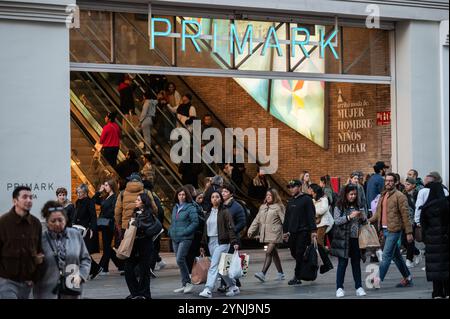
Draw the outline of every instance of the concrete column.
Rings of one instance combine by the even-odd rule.
[[[38,217],[43,204],[48,200],[55,199],[55,190],[59,187],[66,187],[70,191],[71,182],[70,173],[70,115],[69,92],[69,30],[66,25],[66,6],[70,1],[45,1],[45,5],[36,1],[31,5],[16,1],[0,5],[0,122],[0,215],[12,207],[12,191],[17,184],[25,184],[31,187],[35,196],[32,213]]]
[[[393,120],[392,124],[393,136],[392,142],[393,164],[393,169],[404,177],[409,169],[413,168],[419,171],[421,178],[431,171],[443,172],[445,164],[442,160],[442,151],[440,81],[440,67],[439,22],[406,21],[398,23],[396,27],[394,52],[396,61],[395,70],[395,82],[392,86],[395,90],[393,105]]]

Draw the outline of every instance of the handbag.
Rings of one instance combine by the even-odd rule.
[[[319,268],[318,253],[317,246],[317,242],[315,241],[310,245],[308,246],[303,257],[304,262],[300,272],[300,277],[299,279],[306,281],[312,281],[316,280]]]
[[[359,230],[359,234],[358,238],[359,246],[360,249],[373,248],[378,248],[381,246],[378,237],[377,233],[374,227],[374,226],[369,223],[368,224],[362,225]]]
[[[153,218],[153,222],[145,231],[146,236],[154,238],[152,237],[154,237],[160,234],[162,229],[163,229],[161,222],[152,214],[151,215],[152,220]]]
[[[123,239],[117,249],[114,248],[115,251],[118,258],[123,260],[128,258],[132,255],[131,254],[133,248],[135,237],[136,237],[137,227],[133,225],[130,225],[126,230],[124,234]]]
[[[97,219],[97,227],[100,229],[111,228],[111,225],[112,223],[110,219],[102,217],[101,217]]]
[[[207,277],[211,262],[209,258],[204,256],[204,254],[203,253],[200,257],[196,257],[193,264],[192,271],[191,280],[192,284],[201,284],[206,282],[207,281]]]
[[[422,229],[422,227],[420,226],[416,226],[414,230],[414,239],[418,242],[423,242]]]
[[[55,260],[57,266],[59,270],[59,276],[57,284],[52,292],[60,297],[61,294],[65,295],[69,295],[76,296],[81,295],[81,283],[78,287],[73,284],[71,284],[71,280],[72,276],[66,276],[64,269],[62,269],[59,261],[58,254],[53,245],[49,236],[48,232],[46,232],[46,238],[53,253]],[[64,239],[64,246],[67,239]],[[70,283],[68,286],[68,282]]]

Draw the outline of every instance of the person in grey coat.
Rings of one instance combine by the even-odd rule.
[[[42,216],[46,219],[47,228],[42,235],[42,247],[45,255],[41,275],[33,289],[34,299],[81,299],[82,284],[88,279],[91,264],[91,259],[80,232],[76,228],[66,227],[67,221],[67,216],[62,206],[57,201],[48,201],[44,206],[42,210]],[[58,289],[59,285],[60,269],[64,271],[66,280],[66,286],[68,283],[67,278],[72,286],[79,289],[79,295],[71,295],[65,294]],[[56,259],[58,259],[59,265],[57,264]]]

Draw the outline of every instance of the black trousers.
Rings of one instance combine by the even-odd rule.
[[[155,269],[156,263],[161,261],[162,259],[159,254],[160,252],[160,244],[161,236],[157,236],[159,237],[154,241],[153,242],[153,247],[151,255],[150,263],[150,267],[153,271]]]
[[[125,277],[128,288],[132,296],[143,296],[149,299],[151,298],[150,285],[150,260],[153,248],[152,239],[150,238],[135,239],[131,257],[125,260]]]
[[[298,233],[291,233],[289,237],[288,244],[290,249],[291,255],[296,261],[295,272],[295,278],[300,280],[300,276],[303,263],[303,257],[307,247],[311,244],[311,233],[308,231],[303,231]]]
[[[119,150],[119,147],[104,147],[103,146],[102,151],[104,157],[110,165],[114,168],[116,168],[117,162],[117,158]]]
[[[439,297],[444,298],[449,296],[449,280],[446,280],[442,281],[433,281],[433,287],[432,298]]]
[[[112,229],[108,228],[106,228],[101,230],[102,234],[103,248],[103,254],[99,263],[100,267],[102,267],[104,272],[108,272],[109,270],[109,263],[110,259],[111,259],[118,269],[121,272],[124,268],[124,261],[117,258],[115,251],[113,250],[111,246],[113,238],[114,233]]]

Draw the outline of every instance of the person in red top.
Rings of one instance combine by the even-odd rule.
[[[119,151],[120,143],[120,129],[118,125],[115,121],[116,117],[116,112],[109,112],[105,118],[106,124],[103,128],[100,138],[100,142],[99,142],[102,146],[102,153],[104,157],[113,168],[115,168],[117,164],[117,156]]]

